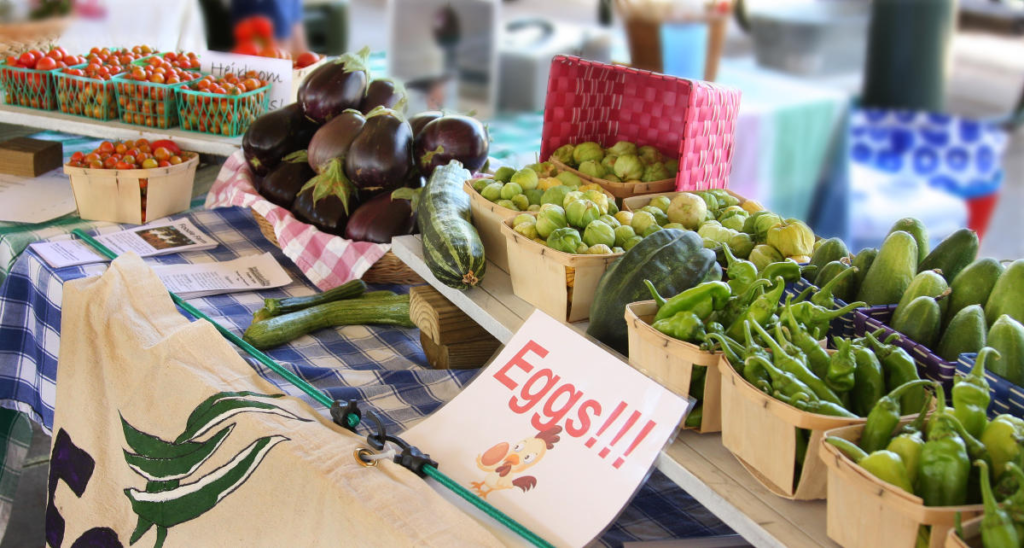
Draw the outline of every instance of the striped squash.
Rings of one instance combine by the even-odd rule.
[[[470,198],[462,189],[463,183],[472,176],[459,162],[453,161],[447,165],[437,168],[423,190],[417,207],[418,223],[422,237],[425,261],[434,276],[447,286],[458,289],[467,289],[480,283],[484,276],[486,264],[484,246],[471,222]]]

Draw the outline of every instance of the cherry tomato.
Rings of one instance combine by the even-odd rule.
[[[125,154],[121,159],[122,162],[127,164],[132,165],[136,164],[136,159],[133,155],[129,154]]]
[[[163,148],[173,154],[180,154],[181,150],[176,143],[171,140],[165,139],[154,141],[149,145],[154,148],[154,155],[157,148]]]
[[[28,67],[34,67],[36,60],[34,56],[29,52],[24,52],[19,56],[18,61],[19,63]]]
[[[134,166],[128,163],[123,161],[120,161],[115,164],[116,169],[121,170],[135,169],[134,168]]]
[[[158,167],[158,161],[153,158],[147,158],[142,162],[141,167],[145,169],[150,169]]]
[[[258,45],[253,42],[245,41],[239,43],[236,47],[232,49],[232,53],[244,55],[259,56],[260,54],[260,49]]]
[[[176,155],[172,155],[168,160],[171,165],[176,165],[180,164],[184,161],[183,160],[180,156]]]
[[[304,52],[297,57],[295,62],[295,66],[299,68],[303,68],[314,64],[320,60],[320,58],[318,54],[308,51]]]
[[[171,165],[169,161],[167,160],[159,160],[158,163],[158,167],[167,167]]]
[[[89,168],[96,169],[103,169],[103,163],[101,160],[97,159],[96,160],[89,162]]]
[[[38,61],[35,66],[36,70],[46,71],[53,70],[58,68],[56,60],[50,57],[44,57]]]
[[[71,160],[74,161],[79,161],[79,162],[83,159],[85,155],[84,153],[80,151],[75,151],[71,156]]]
[[[109,141],[103,141],[96,150],[100,152],[109,154],[115,150],[114,144]]]
[[[157,147],[153,152],[153,157],[159,160],[167,160],[171,155],[170,151],[164,147]]]
[[[115,167],[118,162],[117,158],[109,157],[103,161],[103,166],[107,169],[111,169],[115,168]]]

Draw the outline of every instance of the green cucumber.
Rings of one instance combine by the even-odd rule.
[[[447,165],[436,168],[422,192],[417,208],[418,224],[422,237],[424,260],[433,275],[444,284],[455,289],[466,289],[478,285],[483,278],[486,266],[484,245],[471,222],[470,198],[462,189],[465,180],[470,179],[470,173],[456,160]]]
[[[947,325],[955,315],[968,306],[975,304],[985,306],[998,280],[1004,272],[1004,268],[1000,262],[990,257],[976,260],[958,274],[950,285],[952,291],[944,321]]]
[[[945,239],[929,253],[919,265],[919,271],[936,269],[941,270],[944,278],[949,282],[955,279],[959,272],[973,262],[976,258],[979,246],[979,240],[977,234],[972,230],[964,228],[956,231]]]
[[[824,266],[817,276],[815,285],[822,289],[837,276],[847,270],[854,268],[843,261],[837,260],[829,263]],[[838,281],[832,288],[832,296],[843,301],[848,303],[856,295],[856,277],[859,271],[855,272]]]
[[[856,300],[866,302],[869,306],[891,304],[895,304],[899,302],[918,270],[918,256],[916,240],[909,233],[897,231],[888,235],[861,283]]]
[[[932,270],[919,272],[913,279],[901,298],[895,311],[893,317],[893,323],[904,314],[909,304],[918,297],[923,296],[937,298],[948,290],[948,284],[939,272]],[[949,298],[944,298],[939,301],[940,309],[944,314],[948,306]]]
[[[313,295],[301,297],[293,297],[281,299],[269,298],[264,300],[264,307],[270,317],[293,312],[306,308],[335,301],[360,297],[366,292],[367,286],[360,278],[345,283],[332,289]]]
[[[857,267],[859,269],[856,275],[856,279],[857,287],[860,287],[878,253],[878,249],[874,248],[864,248],[855,256],[851,264],[851,266]]]
[[[1001,316],[1005,314],[1019,322],[1024,322],[1024,259],[1019,259],[1010,264],[996,282],[985,305],[986,317],[990,327]]]
[[[348,299],[326,303],[253,323],[245,332],[243,338],[258,349],[272,348],[291,341],[301,336],[320,329],[348,325],[387,325],[407,327],[415,327],[409,316],[409,295],[400,295],[395,297],[385,297],[369,299]]]
[[[906,232],[913,236],[918,246],[918,259],[919,263],[924,261],[929,252],[930,244],[927,229],[921,221],[915,218],[909,217],[898,220],[889,231],[890,234],[898,230]]]
[[[1024,386],[1024,325],[1007,315],[1002,315],[994,323],[988,332],[986,344],[1000,353],[1000,359],[985,364],[988,370],[1002,377],[1019,386]]]
[[[939,333],[941,326],[941,311],[938,303],[934,298],[927,296],[920,296],[915,299],[907,306],[903,315],[898,318],[894,317],[890,325],[895,330],[901,333],[907,338],[928,348],[933,348],[938,341]]]
[[[986,345],[986,333],[987,327],[984,311],[980,305],[972,304],[960,310],[949,322],[936,349],[936,354],[945,360],[952,362],[958,360],[959,354],[977,352]]]
[[[814,250],[809,264],[816,266],[818,270],[817,274],[812,273],[808,275],[808,281],[820,287],[828,282],[818,281],[822,270],[826,265],[834,261],[838,261],[850,255],[846,245],[841,238],[830,238],[825,240]]]

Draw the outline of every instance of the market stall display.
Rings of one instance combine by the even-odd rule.
[[[68,67],[82,64],[85,60],[79,56],[68,55],[63,49],[56,47],[44,52],[37,50],[30,50],[22,53],[18,56],[9,55],[0,67],[0,83],[2,83],[7,104],[46,110],[53,110],[57,108],[57,99],[54,88],[54,74]]]
[[[243,134],[252,122],[265,112],[269,98],[268,93],[270,84],[260,79],[258,73],[250,70],[241,77],[230,73],[218,78],[208,74],[193,84],[186,84],[176,89],[178,117],[181,128],[187,131],[194,131],[232,137]]]

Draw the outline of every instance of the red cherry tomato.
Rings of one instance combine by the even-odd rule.
[[[56,60],[50,57],[44,57],[38,61],[35,66],[36,70],[46,71],[53,70],[58,68]]]
[[[320,58],[318,54],[308,51],[304,52],[297,57],[295,61],[295,66],[299,68],[304,68],[318,62]]]
[[[18,63],[27,67],[34,67],[36,59],[31,52],[25,52],[20,55],[18,59]]]
[[[154,149],[154,155],[159,148],[163,148],[175,155],[181,154],[181,150],[176,143],[171,140],[164,139],[160,140],[154,141],[149,145]]]
[[[259,56],[260,54],[260,49],[256,43],[249,41],[243,41],[238,44],[232,51],[232,53],[244,55]]]

